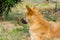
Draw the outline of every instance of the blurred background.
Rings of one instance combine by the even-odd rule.
[[[60,22],[60,0],[0,0],[0,40],[26,40],[27,36],[29,36],[29,31],[28,33],[29,27],[27,24],[20,23],[22,22],[20,20],[25,17],[26,11],[27,13],[25,6],[27,5],[31,7],[31,8],[35,7],[39,8],[39,10],[44,16],[48,21]],[[59,40],[59,38],[54,38],[51,40]]]

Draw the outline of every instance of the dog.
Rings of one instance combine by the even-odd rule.
[[[31,40],[50,40],[55,37],[60,38],[60,23],[51,21],[47,21],[45,17],[38,11],[38,8],[34,7],[32,9],[27,5],[26,4],[26,8],[28,12],[27,13],[25,16],[24,21],[26,21],[26,24],[27,22],[30,27],[29,26],[30,39]],[[22,23],[24,23],[23,21]],[[21,19],[21,21],[22,21],[22,20]]]

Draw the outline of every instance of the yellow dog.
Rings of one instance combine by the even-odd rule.
[[[37,8],[34,7],[32,10],[29,6],[26,5],[26,8],[28,12],[27,11],[26,18],[23,20],[25,20],[24,23],[26,21],[30,27],[29,26],[30,39],[31,40],[49,40],[53,38],[53,37],[57,37],[58,38],[59,37],[60,39],[60,23],[49,21],[46,20],[43,15],[39,12]]]

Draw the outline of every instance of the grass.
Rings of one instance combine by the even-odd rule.
[[[23,26],[20,28],[19,28],[15,25],[11,32],[8,32],[10,31],[6,29],[8,28],[3,28],[7,26],[2,26],[4,25],[0,24],[0,40],[26,40],[26,36],[29,35],[28,29],[29,31],[29,26],[25,24],[23,24],[17,19],[20,19],[24,17],[26,12],[25,4],[16,4],[12,9],[11,7],[11,11],[10,11],[8,16],[6,20],[10,22],[11,21],[13,22],[10,24],[14,23],[12,24],[16,24],[18,23],[13,21],[19,21],[19,26]],[[27,4],[31,7],[35,6],[39,6],[39,10],[42,11],[40,10],[43,6],[44,9],[44,7],[48,7],[48,9],[50,5],[51,7],[51,4]],[[52,15],[48,16],[44,14],[44,16],[48,19],[46,20],[50,20],[53,21],[57,19],[57,17],[56,19],[54,15]],[[45,13],[43,12],[48,13],[45,11],[49,11],[47,10],[42,9],[43,11],[41,12]],[[54,40],[59,40],[55,38]],[[60,3],[58,6],[60,7]],[[50,9],[49,8],[49,10],[50,10]],[[53,12],[53,11],[52,10],[52,12]],[[51,12],[50,11],[50,13],[51,13]],[[8,25],[8,27],[9,27],[9,26]],[[13,26],[12,25],[12,27],[13,27]]]
[[[1,24],[0,25],[0,40],[26,40],[26,36],[28,35],[28,27],[27,29],[28,26],[24,24],[20,23],[20,25],[24,25],[20,28],[16,28],[14,27],[10,33],[9,29],[3,27],[5,27],[5,26]],[[9,26],[8,25],[8,27],[9,27]],[[17,26],[16,25],[16,27],[17,27]],[[8,33],[8,31],[9,31],[9,32]]]

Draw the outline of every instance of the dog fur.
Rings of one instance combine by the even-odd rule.
[[[29,6],[26,5],[26,8],[28,12],[27,11],[26,18],[27,22],[28,20],[28,25],[30,26],[29,29],[30,36],[30,40],[49,40],[55,37],[60,38],[60,23],[51,21],[47,21],[44,17],[38,10],[35,6],[32,10]]]

